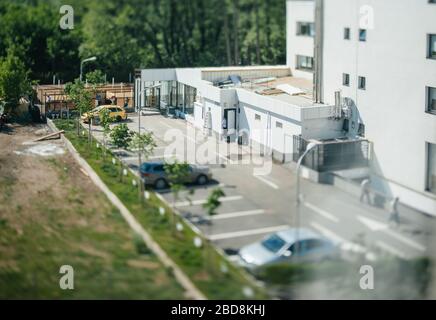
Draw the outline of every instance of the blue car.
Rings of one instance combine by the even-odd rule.
[[[238,253],[240,264],[250,269],[254,269],[268,265],[282,263],[309,262],[315,262],[339,257],[339,250],[331,241],[311,230],[304,228],[291,228],[277,232],[266,237],[261,241],[242,247]]]

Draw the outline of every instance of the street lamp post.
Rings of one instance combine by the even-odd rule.
[[[314,149],[318,144],[313,142],[312,142],[307,145],[305,152],[300,156],[300,157],[297,163],[296,176],[296,209],[297,209],[295,222],[296,228],[296,236],[297,250],[299,250],[299,246],[298,241],[299,237],[300,219],[301,194],[300,193],[300,171],[302,162],[308,153]]]
[[[98,60],[96,59],[98,58],[94,56],[83,60],[82,62],[81,60],[80,71],[80,82],[82,82],[83,74],[83,67],[84,63],[94,61]]]

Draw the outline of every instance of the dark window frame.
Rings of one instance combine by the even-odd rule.
[[[435,93],[436,96],[436,88],[434,87],[427,86],[426,89],[426,107],[425,105],[426,113],[436,115],[436,98],[434,99],[431,101],[431,94],[434,89]],[[435,106],[434,110],[431,106],[431,102],[434,100],[435,102]]]
[[[427,59],[436,60],[436,34],[428,34],[427,37]],[[432,44],[434,44],[434,46],[432,49]],[[435,3],[436,5],[436,2]]]
[[[346,73],[343,73],[342,76],[342,85],[345,86],[349,87],[350,85],[350,74]]]
[[[426,178],[425,191],[434,194],[436,194],[436,186],[432,186],[431,175],[431,171],[430,173],[431,167],[431,149],[432,147],[436,148],[436,144],[428,142],[426,142],[426,158],[425,173]]]
[[[362,90],[366,90],[366,77],[362,76],[358,76],[358,89]]]
[[[351,29],[349,27],[345,27],[344,30],[344,35],[343,33],[344,40],[351,40]]]
[[[299,36],[310,37],[314,37],[315,35],[315,26],[313,22],[309,22],[297,21],[296,24],[296,30],[297,28],[296,35]]]
[[[301,55],[296,55],[296,69],[299,70],[305,71],[309,71],[313,72],[314,70],[314,58],[312,57]],[[304,59],[305,63],[310,65],[310,67],[307,67],[301,65],[304,63],[299,63],[302,61],[299,59]]]
[[[362,42],[366,42],[367,40],[367,30],[365,29],[359,29],[359,41]]]

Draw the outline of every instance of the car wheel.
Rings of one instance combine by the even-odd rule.
[[[202,185],[204,185],[208,183],[208,179],[207,176],[203,175],[200,175],[197,179],[197,184]]]
[[[155,188],[159,190],[166,188],[167,184],[165,180],[163,179],[158,179],[155,183]]]
[[[121,122],[122,121],[122,117],[121,116],[117,116],[116,119],[117,122]]]

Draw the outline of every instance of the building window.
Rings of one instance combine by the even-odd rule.
[[[259,114],[255,114],[255,120],[260,121],[261,120],[261,116]]]
[[[359,29],[359,41],[364,42],[366,41],[367,37],[367,30],[365,29]]]
[[[300,36],[305,36],[314,37],[315,33],[315,30],[314,23],[306,22],[297,22],[297,35]]]
[[[283,128],[283,124],[280,122],[276,121],[276,127],[279,128]]]
[[[426,165],[427,171],[427,183],[426,190],[434,194],[436,194],[436,144],[428,143],[427,144],[427,167]]]
[[[350,28],[344,28],[344,39],[346,40],[350,40],[351,36],[350,35]]]
[[[365,137],[365,125],[361,123],[359,123],[358,131],[357,135],[358,133],[358,136],[363,137]]]
[[[343,73],[342,77],[342,81],[344,86],[350,86],[350,75],[346,73]]]
[[[366,78],[364,77],[359,76],[358,79],[358,88],[362,90],[366,90]]]
[[[302,70],[307,70],[312,71],[313,69],[313,59],[312,57],[297,55],[297,61],[296,68]]]
[[[436,114],[436,88],[431,87],[427,87],[427,106],[426,111],[430,113]]]
[[[436,34],[431,34],[433,35],[428,35],[428,51],[427,58],[432,59],[436,59]]]

